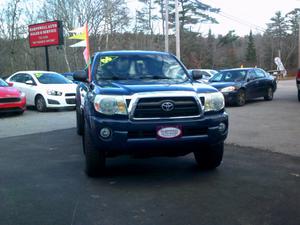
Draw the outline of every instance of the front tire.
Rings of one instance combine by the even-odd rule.
[[[106,159],[105,157],[105,153],[101,151],[95,146],[89,133],[88,128],[87,122],[85,120],[84,124],[83,141],[83,147],[85,155],[85,170],[86,174],[90,177],[95,177],[103,173],[105,169],[105,163]]]
[[[194,156],[196,161],[198,165],[201,169],[214,169],[220,165],[222,161],[223,157],[224,147],[224,142],[221,142],[221,143],[213,145],[209,145],[205,147],[206,148],[200,151],[194,152]]]
[[[243,90],[239,90],[238,94],[237,95],[236,104],[237,106],[241,106],[245,105],[246,101],[246,92]]]
[[[273,93],[274,95],[273,88],[272,87],[268,87],[267,91],[267,95],[265,97],[264,95],[264,100],[269,101],[271,101],[273,98]]]
[[[37,111],[41,112],[45,112],[47,109],[45,99],[44,100],[43,96],[39,95],[38,97],[37,95],[35,102],[35,106],[37,110]]]

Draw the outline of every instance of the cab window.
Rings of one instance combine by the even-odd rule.
[[[10,79],[10,81],[15,82],[23,83],[23,75],[22,74],[18,74],[14,76]]]

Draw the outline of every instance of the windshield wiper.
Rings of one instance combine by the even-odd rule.
[[[113,77],[100,78],[100,80],[124,80],[120,78],[121,77],[115,76],[111,76]]]
[[[153,79],[172,79],[164,76],[154,75],[150,78]]]

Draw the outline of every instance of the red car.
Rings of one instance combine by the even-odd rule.
[[[26,107],[26,100],[25,93],[21,92],[15,88],[10,85],[2,79],[0,77],[0,113],[11,112],[15,112],[22,113],[25,111]]]

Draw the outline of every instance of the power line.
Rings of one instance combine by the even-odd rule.
[[[240,24],[246,26],[250,28],[253,28],[261,32],[265,32],[266,30],[266,29],[260,26],[254,24],[250,22],[245,20],[232,15],[228,13],[221,10],[218,14],[217,12],[216,14],[221,16],[227,19],[231,20]],[[216,5],[218,5],[218,3],[217,3],[212,0],[205,0],[208,1]],[[195,0],[199,3],[201,3],[197,0]]]
[[[242,25],[246,26],[250,28],[253,28],[259,31],[264,32],[267,30],[261,27],[245,21],[245,20],[240,19],[231,15],[221,11],[217,14],[223,17],[238,23]]]

